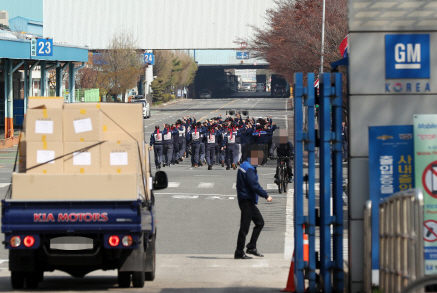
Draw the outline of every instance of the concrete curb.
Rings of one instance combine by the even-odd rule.
[[[162,104],[154,106],[153,105],[151,109],[161,108],[164,107],[179,103],[185,101],[191,101],[191,99],[176,99],[178,100],[173,100],[169,102]]]

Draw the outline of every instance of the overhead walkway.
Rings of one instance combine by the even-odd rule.
[[[0,111],[4,113],[4,138],[14,144],[18,139],[14,133],[14,126],[20,126],[26,113],[27,101],[33,85],[32,74],[38,65],[41,73],[40,96],[48,96],[49,90],[47,80],[47,71],[56,69],[56,83],[55,90],[56,96],[61,96],[62,92],[62,75],[64,70],[68,68],[69,78],[69,102],[74,101],[75,85],[75,75],[78,70],[83,67],[88,60],[88,50],[84,48],[74,46],[53,44],[52,52],[52,56],[31,56],[31,40],[4,38],[0,37],[0,99],[4,101],[0,107]],[[77,62],[81,62],[80,66],[76,67]]]

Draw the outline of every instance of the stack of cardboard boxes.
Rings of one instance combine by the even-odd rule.
[[[25,120],[25,129],[20,138],[18,173],[13,173],[12,188],[12,199],[17,200],[128,200],[146,198],[150,197],[150,168],[148,148],[144,141],[144,130],[141,104],[103,103],[80,103],[64,104],[62,98],[30,97],[28,104],[28,108]]]

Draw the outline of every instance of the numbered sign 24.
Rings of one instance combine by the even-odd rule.
[[[37,50],[36,52],[37,56],[53,56],[53,39],[37,39]]]

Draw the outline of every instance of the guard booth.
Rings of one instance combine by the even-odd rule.
[[[62,92],[62,78],[64,70],[68,70],[70,96],[68,102],[74,101],[75,85],[75,75],[77,71],[83,67],[88,60],[88,49],[80,47],[54,44],[52,39],[41,38],[28,40],[5,38],[0,38],[0,115],[4,115],[4,121],[0,119],[0,124],[4,124],[4,139],[19,140],[14,135],[14,128],[21,128],[26,111],[28,97],[32,95],[32,91],[34,84],[35,75],[40,75],[40,80],[38,94],[40,96],[50,96],[47,74],[49,70],[55,70],[55,75],[52,75],[55,87],[55,96],[61,96]],[[77,66],[78,61],[82,65]]]

